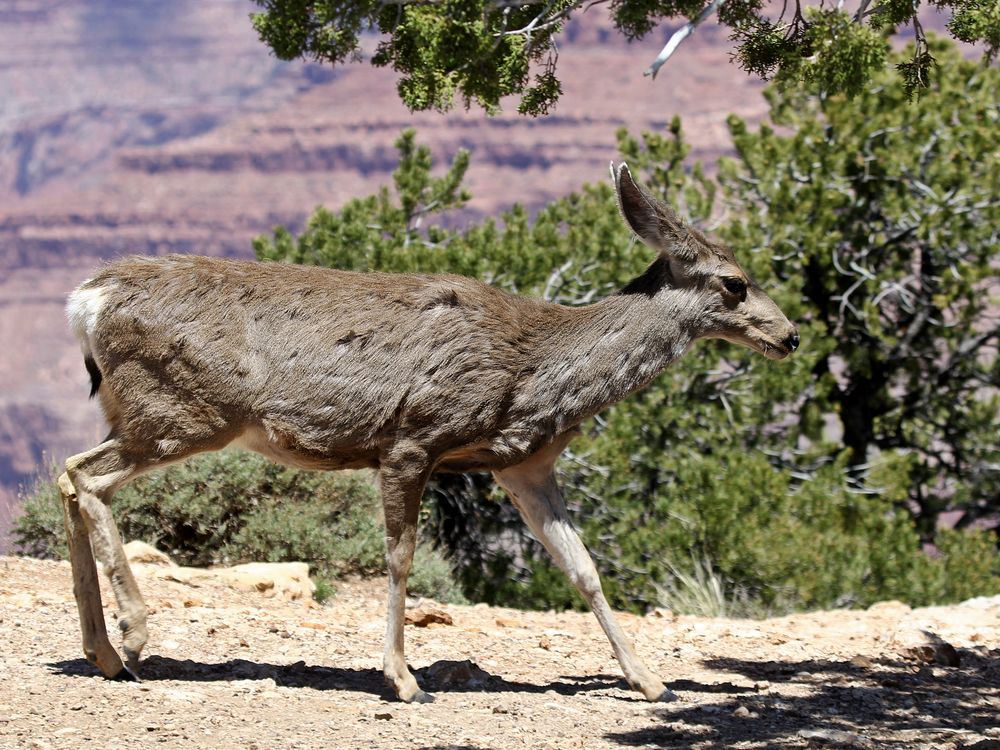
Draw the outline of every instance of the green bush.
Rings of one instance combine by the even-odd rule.
[[[306,472],[283,467],[253,453],[226,451],[199,455],[182,464],[140,478],[121,489],[113,498],[112,507],[124,540],[141,539],[168,553],[180,564],[196,566],[227,565],[248,561],[308,561],[317,580],[321,582],[351,574],[369,575],[385,573],[384,536],[379,497],[367,472]],[[23,513],[15,523],[14,538],[17,549],[35,557],[64,558],[67,554],[60,497],[54,482],[41,482],[23,500]],[[451,602],[461,598],[444,558],[427,543],[421,543],[416,556],[409,591]]]
[[[689,450],[675,450],[660,459],[665,477],[651,501],[640,506],[612,490],[610,478],[567,476],[567,484],[583,486],[592,497],[612,497],[610,502],[588,500],[584,494],[580,508],[584,538],[607,570],[606,592],[617,606],[641,610],[657,603],[677,611],[699,613],[708,595],[698,587],[726,591],[724,611],[730,615],[760,616],[806,609],[867,606],[882,599],[900,599],[918,607],[997,592],[1000,561],[991,534],[984,531],[939,531],[935,553],[924,553],[914,520],[880,495],[858,491],[847,484],[842,458],[820,469],[807,481],[796,481],[788,471],[776,471],[763,453],[746,453],[724,444],[708,455]]]
[[[1000,446],[996,439],[1000,373],[990,282],[995,277],[1000,219],[997,94],[1000,70],[977,67],[944,44],[934,43],[941,69],[934,86],[911,104],[879,83],[850,100],[789,87],[768,90],[771,118],[755,129],[734,117],[729,122],[736,158],[723,161],[714,180],[685,162],[689,149],[677,118],[664,133],[620,134],[619,149],[643,182],[696,224],[728,240],[746,268],[800,327],[803,346],[785,362],[772,363],[742,348],[716,341],[701,342],[644,390],[588,422],[558,468],[568,502],[614,606],[639,611],[658,604],[701,611],[760,614],[804,608],[858,606],[893,597],[920,606],[1000,591],[996,533],[971,530],[1000,513]],[[531,214],[517,205],[502,217],[459,229],[457,220],[436,222],[440,211],[464,206],[465,152],[442,177],[433,177],[430,153],[408,130],[401,137],[394,189],[349,202],[336,212],[319,208],[298,237],[281,228],[253,243],[259,258],[361,270],[459,273],[482,278],[502,288],[567,304],[582,304],[608,294],[644,269],[653,252],[630,240],[608,185],[586,187]],[[136,484],[160,499],[153,504],[125,491],[117,501],[126,529],[142,527],[142,536],[203,563],[220,556],[306,557],[331,574],[372,571],[382,562],[374,494],[364,478],[331,478],[248,464],[220,472],[182,468]],[[583,603],[487,476],[439,476],[429,486],[423,531],[448,550],[465,595],[474,600],[523,607],[581,607]],[[21,523],[24,548],[43,554],[62,543],[45,532],[49,516],[29,513]],[[958,517],[959,532],[941,529],[945,512]],[[296,498],[291,516],[279,498]]]
[[[802,347],[779,364],[724,342],[701,342],[645,389],[586,424],[559,467],[568,503],[602,574],[608,598],[618,607],[641,611],[668,598],[707,602],[726,597],[729,611],[760,613],[812,607],[863,606],[888,597],[923,605],[1000,591],[995,533],[971,530],[1000,512],[996,423],[1000,400],[1000,363],[988,281],[995,277],[1000,213],[997,94],[1000,72],[965,61],[953,46],[934,41],[933,51],[941,66],[934,85],[915,103],[888,88],[884,76],[853,98],[815,95],[794,85],[767,90],[771,117],[756,128],[734,117],[729,122],[735,158],[721,161],[715,180],[690,164],[679,118],[662,133],[620,134],[620,152],[646,185],[696,224],[731,243],[746,269],[800,327]],[[434,221],[441,210],[464,205],[461,181],[469,159],[463,153],[441,177],[432,177],[430,153],[409,131],[402,136],[394,190],[350,202],[336,212],[319,209],[298,237],[282,229],[254,243],[259,258],[361,270],[447,272],[477,276],[503,288],[576,306],[608,294],[646,267],[653,252],[630,238],[607,185],[587,187],[531,213],[517,205],[502,217],[459,229],[458,221]],[[533,608],[583,606],[578,596],[487,478],[442,476],[431,481],[426,530],[448,549],[469,599]],[[959,517],[959,532],[941,530],[943,513]],[[701,597],[683,592],[712,585]]]

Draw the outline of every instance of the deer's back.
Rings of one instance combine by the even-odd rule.
[[[375,465],[380,451],[403,435],[441,454],[476,452],[484,437],[502,430],[516,380],[538,354],[533,332],[547,305],[507,294],[470,278],[345,272],[289,265],[176,256],[162,259],[128,259],[109,265],[77,292],[100,295],[100,307],[90,334],[89,346],[103,376],[100,397],[114,428],[171,446],[173,440],[201,442],[215,448],[234,440],[292,463],[329,467]]]

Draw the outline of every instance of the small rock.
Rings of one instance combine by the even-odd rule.
[[[862,669],[870,669],[874,666],[874,662],[868,657],[861,655],[855,655],[850,661],[851,666]]]
[[[469,660],[456,661],[452,660],[441,660],[422,670],[425,678],[437,688],[451,689],[458,688],[480,688],[485,686],[490,677],[488,673]]]
[[[539,647],[546,650],[550,650],[552,645],[551,640],[548,636],[543,634],[539,640]]]
[[[733,713],[733,715],[740,718],[746,718],[750,716],[750,710],[745,706],[740,705]]]
[[[405,622],[419,627],[426,627],[431,624],[436,624],[453,625],[453,618],[446,612],[440,609],[426,608],[421,607],[405,613]]]
[[[926,664],[933,664],[950,667],[959,667],[961,662],[960,656],[954,647],[941,640],[934,642],[910,647],[902,650],[901,655],[907,658]]]
[[[177,567],[176,565],[167,554],[142,541],[134,540],[122,546],[129,563],[136,563],[149,564],[170,567]]]
[[[389,720],[393,719],[393,715],[388,712],[378,712],[374,714],[374,718],[378,720]]]
[[[522,627],[522,625],[519,621],[504,617],[496,617],[495,620],[496,625],[500,627],[507,627],[509,628]]]
[[[229,584],[235,588],[244,590],[273,593],[290,600],[311,599],[315,590],[315,585],[309,577],[309,568],[306,562],[286,562],[284,563],[250,563],[234,566],[225,571]]]
[[[754,682],[754,690],[757,692],[765,692],[769,690],[770,686],[769,682],[765,681]]]
[[[262,593],[266,596],[276,596],[290,600],[311,600],[316,587],[308,577],[309,569],[308,564],[303,562],[287,562],[285,563],[249,563],[226,568],[203,569],[179,567],[174,567],[156,572],[157,577],[167,580],[175,581],[195,588],[207,583],[221,583],[237,590]]]

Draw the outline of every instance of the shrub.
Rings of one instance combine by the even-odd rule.
[[[694,223],[729,241],[750,273],[800,327],[803,346],[784,363],[772,363],[738,346],[703,341],[641,392],[589,421],[558,467],[569,505],[595,559],[612,605],[641,612],[663,596],[715,581],[733,610],[768,613],[811,607],[862,606],[890,597],[921,605],[1000,591],[995,533],[969,530],[1000,515],[996,421],[1000,400],[1000,363],[988,281],[995,277],[1000,175],[996,158],[998,71],[977,66],[936,41],[939,79],[920,101],[907,103],[878,83],[851,100],[790,87],[768,89],[771,117],[756,129],[733,117],[729,126],[736,158],[723,161],[714,180],[685,160],[689,150],[676,117],[665,133],[620,134],[620,151],[644,183]],[[434,221],[442,209],[462,206],[467,196],[459,187],[469,159],[463,153],[442,177],[432,177],[430,153],[409,131],[400,138],[395,187],[332,211],[319,209],[298,237],[283,229],[254,241],[258,258],[360,270],[463,273],[514,291],[577,306],[609,293],[647,266],[653,254],[625,230],[607,185],[588,187],[541,208],[534,217],[517,205],[502,217],[459,229],[458,221]],[[429,485],[428,531],[449,550],[469,599],[542,609],[584,604],[487,478],[440,476]],[[961,533],[941,530],[945,511],[960,514]]]
[[[995,533],[969,530],[1000,515],[996,422],[1000,401],[999,329],[992,317],[1000,215],[996,69],[978,67],[935,41],[940,76],[919,101],[907,103],[878,83],[851,100],[790,87],[769,89],[770,121],[754,128],[734,117],[729,122],[736,159],[722,161],[714,181],[698,165],[684,166],[688,150],[678,118],[662,133],[620,134],[620,150],[648,187],[704,229],[719,215],[716,199],[726,202],[725,217],[712,229],[735,248],[746,268],[800,327],[803,346],[780,365],[723,342],[701,342],[644,390],[589,422],[559,468],[568,503],[596,560],[611,604],[639,612],[667,598],[683,607],[757,613],[830,606],[863,606],[890,597],[916,605],[950,601],[1000,590]],[[394,190],[347,202],[337,213],[319,208],[298,238],[281,228],[253,243],[259,258],[361,270],[463,273],[508,289],[567,304],[584,304],[611,291],[645,268],[653,254],[625,231],[608,186],[586,187],[531,214],[517,205],[502,217],[459,229],[457,221],[435,222],[441,210],[462,207],[469,196],[460,188],[469,157],[462,152],[442,177],[432,177],[430,152],[408,131],[401,136]],[[169,473],[162,475],[162,503],[137,508],[133,521],[195,555],[286,555],[301,549],[332,571],[372,569],[377,528],[370,516],[338,503],[337,480],[299,477],[273,467],[260,487],[237,471],[171,486]],[[582,607],[582,601],[487,478],[440,476],[430,483],[425,530],[448,549],[469,599],[527,607]],[[25,518],[25,544],[43,552],[60,544],[42,533],[48,520]],[[291,518],[271,499],[303,494]],[[942,530],[943,513],[958,514],[960,531]],[[316,532],[322,522],[351,530],[336,537]],[[332,499],[309,504],[325,491]]]
[[[309,563],[316,578],[322,581],[351,574],[369,575],[385,573],[383,526],[378,495],[369,472],[305,472],[281,466],[253,453],[227,451],[198,455],[184,463],[137,479],[117,492],[111,504],[124,540],[143,539],[171,555],[179,564],[196,566],[227,565],[253,560],[275,562],[302,560]],[[63,558],[67,555],[60,497],[53,481],[40,482],[23,500],[23,512],[14,525],[15,546],[23,553],[38,557]],[[425,542],[417,549],[410,591],[450,602],[461,598],[444,558]]]

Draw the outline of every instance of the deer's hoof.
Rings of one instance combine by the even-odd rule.
[[[635,685],[636,689],[643,693],[644,697],[649,701],[654,702],[669,702],[677,700],[677,695],[664,686],[662,682],[658,680],[643,684]]]
[[[410,699],[405,701],[408,703],[432,703],[435,701],[435,697],[431,694],[418,689]]]
[[[124,669],[129,671],[133,675],[133,679],[138,681],[139,665],[139,658],[140,652],[129,648],[125,646],[124,650],[126,658],[125,662]]]
[[[670,690],[664,687],[664,688],[657,697],[653,699],[656,702],[670,702],[678,700],[678,696]]]
[[[134,672],[126,666],[123,666],[120,671],[109,679],[113,681],[138,682],[139,680]]]

